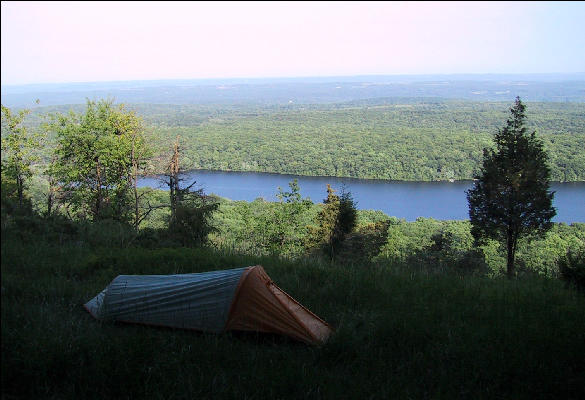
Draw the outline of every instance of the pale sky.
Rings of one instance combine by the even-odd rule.
[[[1,84],[11,84],[131,80],[362,75],[481,73],[556,73],[585,72],[585,2],[212,2],[45,2],[1,1]]]

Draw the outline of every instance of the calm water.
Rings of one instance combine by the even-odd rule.
[[[252,201],[260,196],[269,201],[275,201],[279,185],[285,192],[289,190],[288,182],[297,177],[303,198],[308,197],[314,202],[322,202],[326,195],[326,184],[330,183],[339,193],[344,185],[352,194],[359,209],[368,209],[381,210],[388,215],[412,221],[419,217],[430,217],[443,220],[457,220],[468,219],[468,208],[465,191],[473,185],[473,181],[443,182],[407,182],[326,177],[310,177],[248,172],[227,172],[199,170],[184,174],[185,184],[197,181],[195,188],[203,188],[206,193],[213,193],[229,199]],[[552,221],[559,222],[585,222],[585,181],[572,183],[554,183],[550,186],[555,192],[554,205],[557,209],[557,215]],[[163,189],[157,178],[146,177],[139,180],[139,186],[146,186]]]

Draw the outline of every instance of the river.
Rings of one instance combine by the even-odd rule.
[[[195,188],[203,188],[206,194],[214,194],[233,200],[241,200],[252,201],[257,198],[261,197],[269,201],[275,201],[279,186],[285,191],[289,190],[288,183],[297,177],[302,197],[308,197],[314,202],[322,202],[326,195],[326,183],[330,184],[340,193],[344,185],[353,196],[358,208],[380,210],[388,215],[412,221],[419,217],[433,218],[441,220],[459,220],[468,219],[468,207],[465,191],[474,185],[472,181],[438,182],[411,182],[329,177],[312,177],[250,172],[230,172],[198,170],[184,173],[185,184],[197,181]],[[553,222],[585,222],[585,182],[555,183],[551,183],[551,189],[556,191],[553,204],[558,210]],[[157,177],[144,177],[139,180],[139,186],[165,189]]]

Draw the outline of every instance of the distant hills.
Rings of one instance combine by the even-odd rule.
[[[9,107],[36,107],[35,100],[39,98],[41,106],[85,103],[85,99],[114,98],[116,102],[159,104],[233,104],[250,103],[262,105],[277,104],[316,104],[345,102],[384,97],[405,97],[454,99],[480,101],[511,101],[518,95],[525,101],[554,102],[585,102],[585,73],[570,74],[468,74],[446,75],[385,75],[329,77],[269,78],[253,78],[133,81],[71,83],[16,85],[3,85],[1,89],[1,103]]]

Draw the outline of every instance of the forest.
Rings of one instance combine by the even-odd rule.
[[[483,148],[491,146],[491,139],[506,118],[509,102],[481,102],[411,98],[378,98],[331,104],[258,106],[253,104],[229,105],[198,105],[130,104],[128,108],[144,119],[146,128],[145,137],[154,154],[149,173],[162,173],[171,142],[180,135],[182,150],[182,165],[185,170],[196,169],[267,172],[315,176],[330,176],[413,181],[428,181],[473,179],[478,172]],[[527,120],[529,130],[535,130],[542,139],[549,154],[553,181],[585,181],[585,103],[548,103],[528,103]],[[27,123],[38,126],[47,113],[66,112],[71,108],[78,111],[84,106],[35,107]]]

